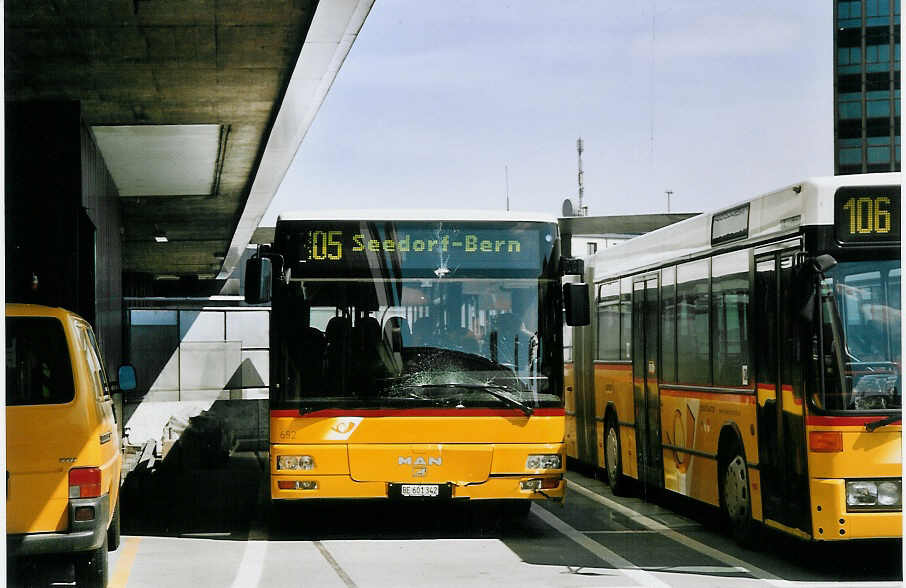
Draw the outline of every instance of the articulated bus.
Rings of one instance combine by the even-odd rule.
[[[902,537],[900,177],[897,173],[812,179],[711,214],[703,214],[633,239],[586,259],[585,270],[593,306],[591,327],[573,329],[566,370],[567,456],[604,470],[614,491],[665,489],[720,508],[737,540],[752,544],[763,525],[812,541]]]
[[[280,215],[273,243],[250,260],[246,269],[246,297],[251,302],[271,301],[270,350],[270,495],[273,501],[318,499],[493,500],[506,512],[526,513],[533,499],[563,499],[565,472],[562,339],[564,295],[569,311],[588,322],[587,285],[560,285],[564,271],[583,272],[572,259],[561,259],[557,219],[530,214],[468,212],[321,211]]]

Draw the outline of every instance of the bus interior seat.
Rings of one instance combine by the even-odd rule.
[[[304,330],[302,338],[303,342],[301,354],[299,354],[302,384],[306,389],[313,389],[322,386],[325,374],[325,361],[328,342],[325,334],[315,327],[308,327]]]
[[[345,393],[345,379],[347,360],[347,347],[350,337],[350,328],[349,321],[346,317],[336,316],[329,320],[326,329],[326,363],[327,387],[335,394]]]
[[[377,381],[388,377],[394,364],[389,352],[382,342],[382,331],[380,324],[376,318],[368,316],[362,318],[353,329],[353,335],[354,347],[353,358],[355,378],[358,382],[361,393],[367,394],[376,392]]]
[[[412,336],[408,320],[403,317],[394,316],[387,319],[383,328],[383,339],[385,343],[391,351],[394,350],[392,336],[394,329],[398,329],[400,334],[401,341],[400,342],[402,347],[407,347],[412,345]]]

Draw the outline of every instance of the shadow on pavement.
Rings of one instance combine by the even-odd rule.
[[[130,535],[177,536],[191,534],[211,534],[223,540],[228,532],[231,538],[242,540],[246,538],[250,523],[258,510],[259,488],[265,474],[259,459],[254,452],[237,453],[214,462],[199,463],[194,460],[188,460],[178,443],[154,469],[133,472],[127,478],[122,489],[122,534]]]

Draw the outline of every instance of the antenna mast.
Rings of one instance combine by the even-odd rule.
[[[582,167],[582,154],[584,150],[584,144],[582,139],[580,136],[577,140],[578,168],[578,214],[583,216],[587,214],[583,204],[584,192],[584,173]]]

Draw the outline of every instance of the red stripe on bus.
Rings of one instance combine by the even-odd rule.
[[[632,365],[623,363],[619,364],[595,363],[594,367],[596,371],[597,370],[604,370],[606,369],[610,370],[627,371],[632,371]]]
[[[668,389],[661,387],[660,394],[673,397],[706,398],[712,400],[722,400],[747,404],[755,404],[756,398],[754,394],[736,394],[725,392],[712,392]]]
[[[884,416],[815,416],[809,415],[806,420],[806,424],[810,426],[863,426],[869,423],[881,420]]]
[[[270,410],[271,417],[320,418],[359,416],[362,417],[408,417],[412,416],[425,417],[452,416],[456,417],[465,416],[500,416],[504,417],[525,416],[519,409],[490,409],[474,408],[472,409],[377,409],[373,410],[365,409],[328,409],[311,412],[300,415],[299,411],[294,409]],[[534,409],[533,416],[565,416],[565,409],[559,408],[540,408]]]

